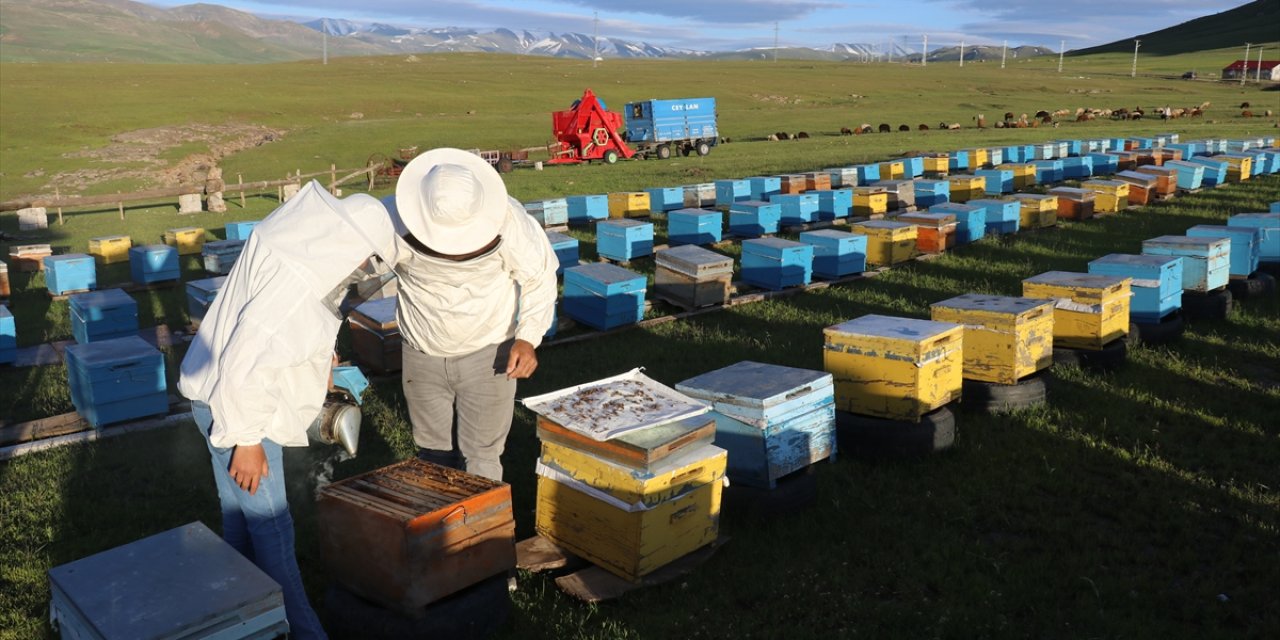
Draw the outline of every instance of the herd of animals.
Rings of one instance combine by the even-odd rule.
[[[1115,120],[1137,120],[1147,117],[1148,112],[1139,106],[1134,108],[1103,109],[1079,107],[1073,112],[1067,109],[1053,111],[1039,110],[1030,119],[1027,113],[1016,115],[1012,112],[1006,112],[1002,120],[992,123],[991,128],[1020,128],[1037,127],[1043,125],[1057,127],[1060,119],[1074,117],[1074,122],[1085,122],[1100,118],[1109,118]],[[1207,101],[1197,106],[1187,107],[1153,107],[1151,117],[1158,117],[1163,120],[1202,117],[1211,104]],[[868,134],[876,132],[889,133],[895,130],[889,123],[882,123],[877,127],[864,123],[855,128],[843,127],[839,131],[841,136]],[[773,141],[810,138],[810,134],[803,131],[793,134],[780,131],[767,136],[766,140]],[[1272,110],[1267,110],[1257,114],[1250,110],[1251,104],[1243,101],[1240,106],[1242,117],[1272,117]],[[958,130],[962,128],[960,123],[943,121],[935,127],[940,130]],[[989,128],[985,115],[979,114],[972,118],[977,129]],[[906,123],[895,128],[901,132],[911,131],[912,127]],[[914,128],[919,131],[931,130],[930,125],[921,123]]]

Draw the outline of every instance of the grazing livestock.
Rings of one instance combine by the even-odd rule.
[[[853,130],[847,127],[842,127],[840,130],[840,135],[843,136],[853,135]]]
[[[1248,110],[1244,110],[1243,112],[1242,110],[1241,116],[1246,118],[1250,118],[1254,117],[1254,115],[1252,111]]]
[[[1049,124],[1053,123],[1053,119],[1051,116],[1047,115],[1040,119],[1041,124]]]
[[[918,130],[921,131],[925,131],[929,130],[929,126],[923,123],[918,125]]]
[[[878,131],[881,133],[888,133],[892,130],[889,124],[885,123],[879,124]]]
[[[957,130],[961,129],[961,125],[958,123],[952,123],[945,127],[949,130]]]
[[[808,132],[801,131],[796,134],[793,139],[805,139],[809,138],[809,134],[806,133]]]
[[[858,131],[861,133],[872,133],[873,131],[872,125],[868,123],[864,123],[859,127]]]
[[[1004,128],[1006,127],[1006,123],[999,121],[998,121],[993,124],[993,128],[999,129]]]
[[[784,132],[778,132],[774,135],[780,140],[788,140],[792,138],[788,133]]]
[[[1015,119],[1015,115],[1011,112],[1006,112],[1004,115],[1004,121],[1007,122],[1011,121]]]
[[[976,116],[977,126],[980,130],[986,128],[985,114],[979,114]]]
[[[766,139],[768,141],[779,141],[779,137],[776,133],[774,134],[769,134]]]
[[[1245,101],[1246,102],[1242,102],[1239,108],[1242,109],[1249,109],[1251,106],[1249,102]]]
[[[902,124],[898,127],[898,131],[902,132],[906,132],[911,130],[909,125],[905,124]]]
[[[1044,110],[1040,110],[1035,113],[1035,118],[1042,120],[1045,118],[1050,116],[1049,112]]]

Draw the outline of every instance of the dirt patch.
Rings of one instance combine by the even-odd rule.
[[[181,126],[150,128],[115,134],[107,146],[64,154],[65,158],[89,160],[107,165],[64,172],[51,176],[47,189],[51,191],[55,186],[63,193],[74,193],[104,182],[120,180],[140,180],[148,187],[165,187],[183,184],[202,184],[208,172],[220,159],[236,152],[279,140],[285,135],[285,131],[260,125],[234,124],[219,125],[203,124],[190,124]],[[207,151],[189,154],[177,161],[161,157],[171,150],[186,145],[206,146]]]

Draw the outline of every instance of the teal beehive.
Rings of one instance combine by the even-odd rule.
[[[1188,291],[1207,292],[1226,286],[1229,278],[1229,240],[1224,238],[1212,238],[1181,236],[1159,236],[1142,242],[1142,253],[1148,255],[1182,256],[1183,276],[1183,288]]]
[[[1087,272],[1091,274],[1127,277],[1132,279],[1131,286],[1130,317],[1134,322],[1147,323],[1158,323],[1163,319],[1181,308],[1182,290],[1182,257],[1158,255],[1110,254],[1089,262]]]
[[[1192,237],[1213,237],[1229,239],[1229,277],[1246,278],[1258,269],[1259,263],[1259,233],[1257,229],[1246,227],[1219,225],[1197,225],[1187,229],[1186,235]]]
[[[135,335],[83,344],[68,345],[65,354],[71,399],[78,413],[95,428],[108,424],[164,413],[169,409],[163,356],[158,349]]]
[[[113,288],[72,295],[69,299],[69,304],[72,333],[76,341],[81,344],[121,337],[136,335],[139,327],[138,316],[138,306],[135,300],[120,288]]]

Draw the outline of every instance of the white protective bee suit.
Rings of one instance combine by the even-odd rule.
[[[179,390],[186,398],[208,404],[214,418],[209,440],[216,448],[258,444],[265,438],[284,446],[306,446],[306,429],[318,415],[325,400],[336,335],[342,321],[332,295],[365,260],[375,255],[389,265],[397,263],[397,238],[385,207],[375,198],[360,193],[339,201],[313,180],[255,228],[208,311],[182,363]]]

